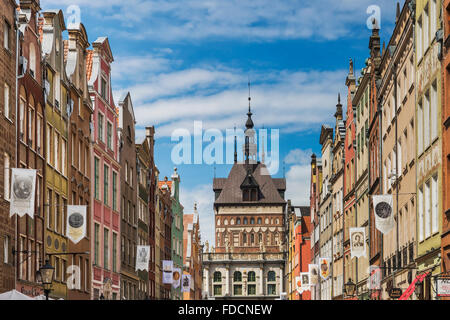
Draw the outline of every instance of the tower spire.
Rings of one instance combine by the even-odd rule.
[[[237,143],[236,128],[236,124],[234,127],[234,163],[237,163]]]
[[[265,147],[264,142],[265,138],[264,133],[264,123],[262,127],[263,131],[262,129],[262,134],[263,136],[261,137],[262,143],[261,150],[262,148],[261,159],[261,163],[265,164]]]

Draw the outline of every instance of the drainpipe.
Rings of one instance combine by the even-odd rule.
[[[15,166],[18,167],[18,143],[17,132],[19,127],[18,114],[18,81],[19,77],[18,73],[19,65],[19,34],[20,36],[18,13],[16,7],[14,10],[15,25],[16,37],[16,54],[15,77],[15,86],[16,90],[15,95],[15,120],[16,124],[15,127],[16,131],[15,148]],[[15,250],[18,251],[18,218],[16,215],[15,220]],[[15,280],[14,289],[16,289],[17,285],[17,269],[19,266],[20,253],[17,257],[13,257],[17,262],[15,265],[15,275],[14,282]]]

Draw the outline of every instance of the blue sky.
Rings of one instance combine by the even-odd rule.
[[[297,205],[309,205],[309,165],[311,152],[320,155],[319,138],[321,123],[334,124],[334,113],[338,91],[345,98],[345,79],[350,58],[354,59],[358,76],[368,54],[369,30],[366,25],[368,17],[367,9],[371,4],[380,6],[382,40],[388,41],[394,25],[395,2],[391,0],[286,0],[282,1],[264,0],[148,0],[110,0],[106,8],[104,1],[82,0],[41,0],[42,9],[62,9],[67,22],[69,5],[78,5],[90,42],[101,36],[108,36],[114,56],[112,81],[116,105],[122,94],[130,90],[138,123],[137,139],[143,139],[145,125],[155,125],[157,136],[155,158],[162,177],[171,175],[175,166],[171,159],[171,152],[174,144],[170,139],[171,134],[177,127],[192,130],[194,121],[203,121],[203,128],[232,129],[234,125],[243,129],[246,118],[248,89],[247,83],[250,76],[253,118],[256,128],[280,129],[280,168],[276,176],[283,177],[282,161],[285,161],[285,174],[287,181],[287,196]],[[181,165],[177,166],[181,179],[181,197],[185,213],[192,213],[194,200],[198,203],[203,241],[214,242],[212,179],[215,171],[212,165]],[[216,177],[226,177],[230,165],[216,165]]]

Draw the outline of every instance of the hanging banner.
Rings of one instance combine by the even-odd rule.
[[[436,279],[437,295],[439,297],[450,297],[450,277],[446,276],[447,277],[439,277]]]
[[[180,286],[181,276],[181,269],[179,268],[173,268],[173,280],[172,284],[173,288],[178,288]]]
[[[351,244],[350,242],[351,252],[351,258],[356,257],[366,257],[366,243],[365,228],[350,228],[350,238]]]
[[[166,284],[172,284],[173,282],[173,261],[171,260],[163,260],[163,283]]]
[[[417,276],[413,281],[410,286],[409,286],[398,300],[407,300],[412,294],[415,290],[416,285],[421,283],[426,278],[429,273],[430,272],[426,272],[422,274]]]
[[[375,220],[375,225],[378,230],[384,234],[388,233],[392,230],[394,226],[393,209],[393,199],[392,195],[373,195],[372,198],[374,210]]]
[[[184,292],[190,292],[191,282],[191,275],[185,274],[183,274],[182,277],[182,287],[181,291]]]
[[[323,280],[327,280],[330,274],[330,258],[319,258],[320,274],[320,275]]]
[[[309,272],[302,272],[301,274],[300,272],[301,282],[301,286],[304,292],[305,291],[309,291],[310,289],[310,276]]]
[[[370,265],[372,266],[369,266],[369,279],[367,285],[369,290],[380,290],[381,288],[381,270],[378,266],[374,265]]]
[[[66,232],[69,239],[75,244],[76,244],[86,236],[86,214],[87,206],[83,205],[81,206],[67,205],[67,219],[66,228],[67,228]]]
[[[34,216],[35,198],[36,176],[36,169],[28,169],[12,168],[11,171],[12,179],[11,183],[10,212],[10,216],[17,214],[21,217],[26,214],[33,218]]]
[[[302,294],[304,290],[303,289],[301,278],[301,276],[297,276],[295,277],[296,289],[299,294]]]
[[[319,265],[315,264],[309,264],[309,268],[310,280],[310,285],[314,285],[313,286],[318,284],[319,272]]]
[[[150,247],[148,246],[137,245],[136,264],[136,271],[139,270],[144,270],[148,271],[149,269],[149,265]]]

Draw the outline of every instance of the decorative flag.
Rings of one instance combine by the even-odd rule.
[[[179,268],[173,268],[173,280],[172,285],[174,288],[178,288],[180,286],[181,276],[181,269]]]
[[[374,265],[371,265],[369,268],[369,280],[367,285],[369,290],[377,290],[381,289],[381,270],[378,266]]]
[[[172,284],[173,282],[173,261],[171,260],[163,260],[163,283],[166,284]]]
[[[323,280],[327,280],[330,274],[330,258],[319,258],[320,274],[320,275]]]
[[[182,292],[190,292],[191,280],[191,275],[187,274],[183,274],[182,277]]]
[[[411,296],[415,289],[416,284],[420,284],[426,277],[429,273],[429,271],[428,271],[416,277],[411,284],[398,300],[406,300]]]
[[[319,270],[319,265],[315,264],[309,264],[310,283],[310,285],[316,285],[318,284]]]
[[[150,247],[148,246],[139,245],[137,246],[136,263],[136,270],[144,270],[148,271],[149,269],[149,259]]]
[[[393,195],[373,195],[372,198],[374,209],[375,221],[375,225],[378,230],[384,234],[388,233],[392,230],[394,226],[393,209]]]
[[[10,216],[17,214],[21,217],[27,214],[32,218],[34,217],[35,197],[36,171],[35,169],[30,169],[12,168],[11,171],[12,175],[10,207]]]
[[[67,228],[66,232],[69,239],[75,244],[76,244],[82,239],[86,236],[86,214],[87,206],[83,205],[81,206],[67,205]]]
[[[350,238],[351,242],[350,246],[351,248],[351,258],[356,257],[366,257],[366,243],[365,228],[350,228]]]
[[[296,289],[299,294],[302,294],[304,290],[303,289],[301,278],[301,276],[296,276],[295,279],[296,285]]]
[[[309,272],[302,272],[301,274],[300,272],[301,282],[301,283],[303,291],[309,291],[310,289],[310,276]]]

